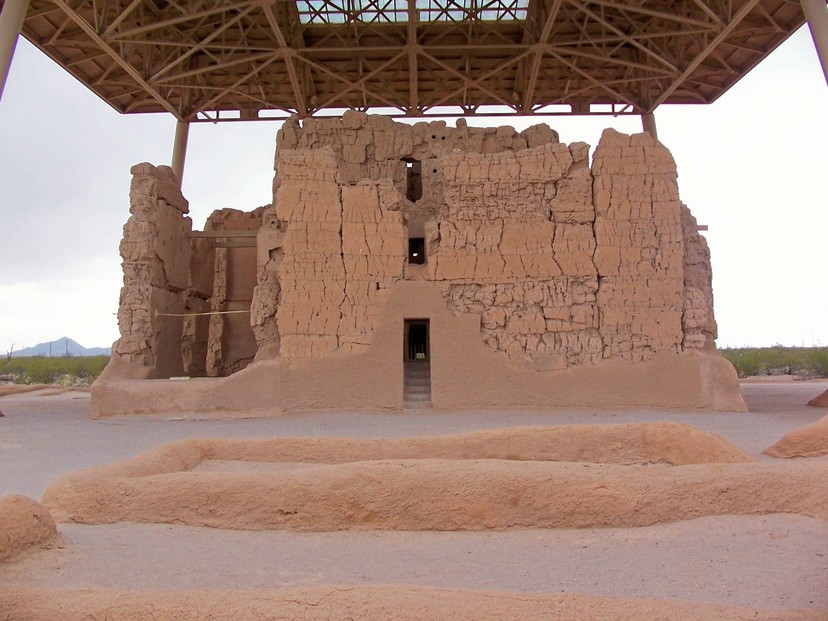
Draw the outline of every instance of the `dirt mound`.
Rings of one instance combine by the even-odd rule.
[[[685,424],[660,422],[630,424],[508,428],[453,435],[403,438],[328,438],[215,439],[187,440],[167,444],[127,460],[78,472],[68,476],[119,477],[138,477],[194,469],[204,460],[234,460],[254,462],[293,462],[327,464],[339,464],[361,461],[409,459],[492,459],[522,461],[555,461],[630,464],[665,463],[675,465],[706,463],[736,463],[754,461],[749,455],[725,439]]]
[[[764,451],[764,454],[777,458],[814,457],[828,454],[828,414],[813,423],[795,429],[788,433],[776,443]]]
[[[121,521],[175,523],[239,529],[279,529],[312,531],[359,530],[468,530],[520,528],[577,528],[641,526],[713,515],[732,514],[797,513],[828,519],[828,463],[738,464],[711,464],[680,466],[633,466],[560,462],[426,459],[359,462],[336,465],[311,465],[303,469],[269,472],[172,472],[147,476],[101,476],[100,470],[75,474],[58,481],[45,492],[44,503],[58,520],[93,524]]]
[[[728,463],[753,461],[750,456],[731,443],[716,435],[685,424],[658,422],[611,425],[584,425],[498,429],[447,436],[382,439],[322,438],[280,438],[256,440],[207,440],[200,444],[204,459],[333,463],[390,459],[499,459],[525,461],[559,461],[628,464],[662,462],[676,465],[700,463]]]
[[[20,495],[9,495],[0,498],[0,561],[10,558],[33,546],[51,541],[58,535],[55,523],[48,510],[36,501]]]
[[[816,407],[828,407],[828,390],[827,390],[821,394],[808,402],[808,405]]]
[[[292,620],[296,619],[317,620],[410,621],[432,619],[470,619],[499,621],[503,619],[555,619],[559,621],[579,621],[583,619],[598,621],[649,621],[653,619],[681,619],[685,621],[745,621],[749,620],[814,621],[825,619],[826,611],[770,611],[675,600],[652,600],[563,593],[546,595],[523,593],[451,590],[402,586],[329,586],[298,589],[283,589],[263,591],[161,591],[157,592],[63,591],[25,589],[0,590],[0,609],[8,611],[13,619],[27,619],[31,621],[76,620],[95,618],[115,618],[125,621],[141,620],[174,621],[208,618],[215,621],[245,619]]]

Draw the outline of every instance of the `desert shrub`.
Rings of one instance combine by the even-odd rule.
[[[739,377],[742,378],[759,375],[764,372],[764,364],[761,354],[756,349],[721,349],[722,355],[732,363],[736,370]]]
[[[98,377],[109,360],[109,356],[78,356],[74,357],[22,357],[0,360],[0,375],[11,377],[15,383],[28,384],[51,384],[64,380],[69,383],[90,383]]]
[[[828,376],[828,348],[809,348],[803,355],[804,360],[807,367],[814,375],[823,376]]]
[[[778,344],[772,347],[760,348],[726,348],[721,350],[722,355],[732,363],[740,378],[762,375],[785,374],[799,374],[817,376],[828,376],[828,348],[822,347],[803,348],[799,347],[785,347]]]

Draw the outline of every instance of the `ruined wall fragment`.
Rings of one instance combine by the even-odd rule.
[[[699,234],[697,222],[686,205],[681,205],[681,218],[684,242],[683,268],[684,272],[684,298],[682,324],[684,333],[683,346],[685,350],[714,350],[717,336],[717,325],[714,317],[713,306],[712,273],[709,249],[705,238]]]
[[[190,245],[188,236],[193,226],[188,214],[188,203],[181,193],[174,175],[169,167],[144,163],[131,167],[133,177],[130,190],[130,218],[124,227],[120,250],[123,261],[124,283],[121,291],[118,319],[121,336],[113,347],[113,358],[145,368],[150,377],[165,377],[183,373],[180,345],[183,328],[181,318],[167,317],[161,313],[182,313],[186,306],[186,291],[189,286]]]
[[[205,222],[205,231],[229,233],[227,238],[217,237],[210,240],[214,247],[212,287],[209,301],[211,312],[206,350],[206,369],[209,376],[227,376],[244,368],[256,357],[257,345],[251,325],[250,311],[255,287],[257,283],[257,254],[254,237],[233,237],[234,232],[256,233],[261,228],[264,212],[270,206],[264,206],[249,212],[232,209],[215,210]]]

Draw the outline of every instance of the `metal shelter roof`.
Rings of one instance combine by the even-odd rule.
[[[469,114],[619,114],[648,112],[663,103],[712,103],[805,22],[798,1],[774,0],[290,0],[32,0],[22,34],[120,113],[170,112],[178,118],[196,121],[317,116],[352,108],[400,116],[453,116]]]

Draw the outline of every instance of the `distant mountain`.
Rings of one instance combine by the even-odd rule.
[[[13,357],[51,356],[56,357],[69,355],[70,356],[90,356],[105,355],[107,356],[111,354],[111,347],[103,348],[99,347],[93,348],[86,348],[75,341],[67,337],[63,337],[54,341],[42,343],[37,345],[12,352]]]

